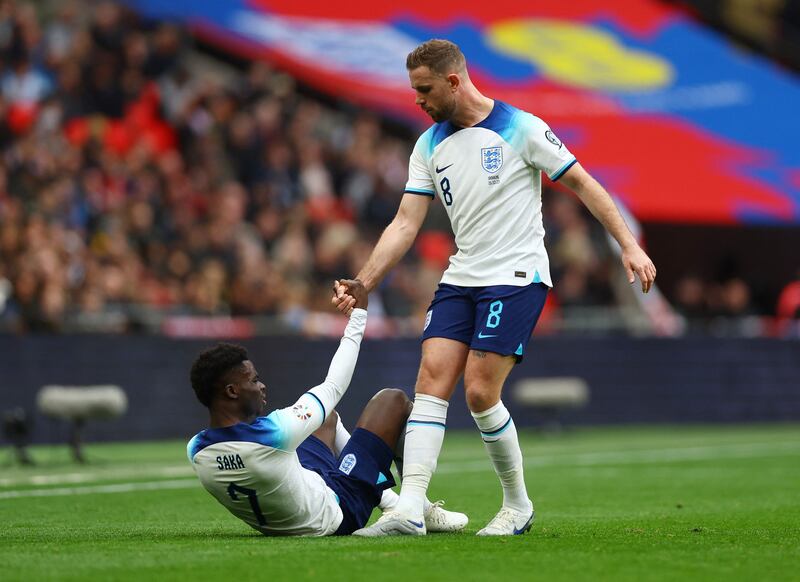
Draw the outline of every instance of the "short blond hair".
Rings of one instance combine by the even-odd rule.
[[[454,72],[464,72],[466,68],[466,60],[458,45],[450,41],[442,39],[431,39],[418,46],[407,56],[406,67],[410,71],[422,66],[426,66],[433,72],[444,75]]]

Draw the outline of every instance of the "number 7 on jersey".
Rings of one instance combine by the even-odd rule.
[[[232,482],[227,488],[227,492],[233,501],[240,501],[237,493],[242,493],[248,497],[252,510],[259,524],[263,526],[266,525],[266,521],[260,508],[258,501],[257,492],[253,489],[244,487]]]

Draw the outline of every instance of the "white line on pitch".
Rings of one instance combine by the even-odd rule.
[[[760,457],[774,455],[800,455],[800,442],[785,442],[727,445],[627,451],[611,451],[591,453],[533,456],[526,458],[523,464],[527,467],[560,466],[589,466],[623,464],[642,464]],[[487,460],[452,463],[441,463],[435,473],[455,473],[478,472],[491,469]]]
[[[34,475],[16,478],[0,478],[0,486],[9,486],[25,484],[32,485],[55,485],[89,483],[102,480],[131,478],[138,477],[179,477],[193,474],[191,467],[187,463],[183,465],[153,466],[141,465],[131,468],[122,468],[118,466],[105,470],[97,468],[88,468],[84,471],[71,473]]]
[[[528,457],[524,463],[526,467],[543,467],[548,466],[581,467],[623,464],[644,464],[710,460],[717,460],[771,456],[800,455],[800,442],[777,442],[773,443],[761,443],[628,451],[612,451],[588,453],[534,456]],[[36,497],[127,492],[149,490],[190,488],[198,485],[195,478],[111,484],[76,487],[0,491],[0,500],[25,497]],[[485,458],[469,461],[441,462],[436,473],[451,474],[491,471],[490,463]],[[144,477],[171,476],[192,472],[188,466],[159,467],[148,471],[137,470],[137,475]],[[84,474],[95,479],[99,477],[119,478],[119,471],[112,474],[101,475],[96,472]],[[57,475],[46,476],[49,484],[56,484]],[[28,477],[26,484],[38,484],[32,480],[44,476]],[[69,482],[82,473],[65,475]]]
[[[106,485],[42,489],[24,490],[15,490],[0,492],[0,499],[10,499],[28,497],[41,497],[75,495],[121,493],[137,491],[192,488],[201,486],[196,479],[166,480],[146,482],[123,483]]]

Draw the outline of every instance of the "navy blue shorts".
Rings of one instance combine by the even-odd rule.
[[[447,284],[440,284],[435,294],[427,315],[422,340],[437,337],[452,339],[467,344],[471,349],[516,356],[518,363],[522,360],[525,349],[544,306],[549,288],[541,283],[533,283],[526,286],[503,285],[484,287],[464,287]]]
[[[363,428],[356,428],[337,460],[331,449],[315,436],[311,435],[297,448],[297,453],[302,466],[319,474],[325,482],[337,495],[344,519],[334,535],[347,535],[365,526],[373,510],[380,502],[383,491],[396,485],[390,470],[394,455],[392,450],[380,437]]]

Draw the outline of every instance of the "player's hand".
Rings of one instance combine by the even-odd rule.
[[[368,292],[363,283],[357,279],[352,280],[340,280],[339,282],[340,286],[344,286],[346,289],[346,293],[356,301],[352,308],[366,309],[368,305]],[[348,314],[353,310],[351,309]]]
[[[334,307],[339,311],[346,314],[350,313],[354,307],[357,300],[347,292],[347,286],[342,284],[341,280],[336,280],[333,285],[333,296],[331,300]]]
[[[368,305],[368,293],[361,280],[338,280],[334,282],[334,295],[332,302],[338,310],[349,315],[355,307],[366,309]]]
[[[630,284],[635,283],[635,276],[638,276],[644,293],[648,293],[654,282],[656,275],[656,269],[654,264],[638,244],[622,250],[622,261],[625,268],[627,277]]]

